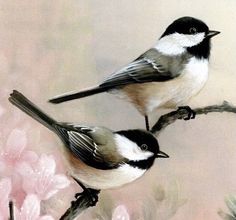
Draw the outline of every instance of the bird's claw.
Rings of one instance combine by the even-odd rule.
[[[98,195],[100,192],[100,190],[98,190],[90,188],[86,188],[81,181],[76,178],[72,176],[72,177],[80,186],[83,190],[82,192],[78,193],[75,194],[75,197],[77,201],[80,198],[85,199],[89,202],[89,206],[95,206],[98,201]]]
[[[76,198],[74,199],[78,199],[81,195],[82,196],[83,193],[76,193],[74,197]]]
[[[194,119],[196,115],[196,112],[193,110],[188,106],[179,106],[177,111],[179,111],[183,110],[187,111],[187,116],[182,118],[185,120],[187,120]]]
[[[87,198],[88,202],[89,200],[90,206],[95,206],[98,201],[98,193],[101,191],[90,188],[87,188],[85,189],[84,190],[84,191],[80,193],[76,193],[75,196],[76,200],[77,199],[80,197],[82,197]]]

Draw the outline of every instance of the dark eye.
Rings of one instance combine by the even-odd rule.
[[[197,29],[194,27],[192,27],[189,29],[189,33],[192,34],[196,34],[197,33]]]
[[[140,146],[141,150],[146,151],[148,148],[149,147],[145,144],[143,144]]]

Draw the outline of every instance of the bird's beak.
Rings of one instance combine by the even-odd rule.
[[[206,38],[211,38],[221,33],[219,31],[209,30],[207,34],[206,33]]]
[[[165,153],[161,151],[159,151],[156,156],[156,158],[170,158],[168,157],[170,156]]]

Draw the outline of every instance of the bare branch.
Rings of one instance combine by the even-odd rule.
[[[76,200],[71,202],[71,205],[63,215],[60,219],[61,220],[72,220],[74,219],[86,209],[90,207],[91,207],[95,206],[98,200],[98,195],[100,191],[98,190],[93,189],[89,189],[91,194],[87,194],[81,193],[81,194]]]
[[[9,201],[9,220],[14,220],[14,206],[12,201]]]
[[[188,116],[188,111],[184,109],[177,109],[179,110],[173,111],[171,112],[161,116],[154,126],[152,127],[151,132],[157,134],[157,135],[165,128],[169,125],[173,123],[177,120],[179,119],[183,119]],[[213,112],[227,112],[236,113],[236,106],[234,106],[230,104],[226,101],[225,101],[220,105],[213,105],[201,108],[192,109],[195,111],[196,115],[212,113]]]

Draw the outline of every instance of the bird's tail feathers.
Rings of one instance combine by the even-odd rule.
[[[100,93],[106,92],[109,89],[105,87],[101,87],[97,86],[89,89],[78,92],[72,92],[63,94],[55,97],[49,100],[49,102],[56,104],[57,104],[68,101],[76,99],[78,99],[89,96],[94,95]]]
[[[51,130],[54,130],[54,125],[58,123],[57,122],[49,116],[46,114],[34,104],[29,100],[22,94],[19,92],[15,90],[12,91],[14,92],[10,94],[9,101],[14,105],[33,118],[42,124],[47,127]]]

